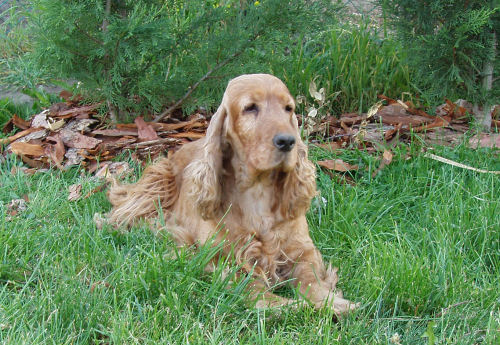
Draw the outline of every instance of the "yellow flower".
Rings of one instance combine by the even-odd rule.
[[[260,1],[255,1],[254,4],[256,6],[260,5]]]

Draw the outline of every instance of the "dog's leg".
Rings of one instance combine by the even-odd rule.
[[[247,288],[249,292],[249,296],[252,304],[258,309],[277,308],[289,305],[296,304],[297,301],[276,295],[269,291],[269,288],[261,280],[255,279],[257,280],[252,281]]]
[[[358,307],[359,305],[343,298],[342,293],[335,289],[338,278],[336,273],[336,269],[329,268],[325,268],[320,252],[312,245],[305,247],[294,261],[295,266],[292,272],[292,278],[294,278],[294,282],[299,288],[301,295],[308,300],[313,303],[316,308],[320,308],[326,306],[332,308],[335,313],[339,316]]]

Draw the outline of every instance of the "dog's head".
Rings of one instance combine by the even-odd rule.
[[[295,108],[295,101],[282,81],[273,76],[265,74],[242,75],[230,81],[226,90],[224,99],[227,115],[225,130],[226,139],[232,147],[234,152],[246,166],[250,173],[257,173],[276,169],[288,172],[292,170],[297,163],[297,144],[300,140],[297,122],[294,112]]]
[[[285,214],[294,214],[308,208],[310,200],[315,192],[315,168],[307,158],[307,147],[301,140],[295,112],[295,103],[287,88],[281,80],[269,74],[253,74],[240,76],[231,80],[228,84],[220,106],[212,118],[204,143],[204,152],[201,158],[188,165],[187,170],[192,186],[191,194],[197,199],[200,212],[204,218],[213,217],[221,202],[221,177],[224,148],[230,146],[233,155],[236,155],[246,175],[251,178],[266,172],[274,171],[287,174],[282,183],[285,194],[289,193]],[[300,211],[291,211],[300,204]]]

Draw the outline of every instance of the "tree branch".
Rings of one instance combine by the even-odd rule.
[[[211,76],[211,74],[215,72],[221,68],[226,65],[232,60],[238,56],[243,52],[243,48],[242,50],[236,52],[231,55],[208,71],[207,73],[194,84],[190,87],[188,91],[178,101],[168,108],[158,116],[154,118],[153,122],[158,122],[170,116],[172,112],[182,105],[189,96],[197,89],[200,84]]]

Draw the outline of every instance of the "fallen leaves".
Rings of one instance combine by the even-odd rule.
[[[41,156],[45,154],[45,150],[41,145],[22,142],[15,142],[10,145],[10,148],[14,154],[21,156],[21,155],[36,156]]]
[[[96,139],[92,137],[86,136],[74,131],[64,129],[60,131],[60,136],[62,141],[67,147],[81,149],[94,149],[98,144],[102,142],[102,140]]]
[[[69,190],[68,201],[77,201],[81,196],[82,185],[80,184],[72,184],[74,185],[70,185],[68,189]]]
[[[316,162],[320,165],[320,166],[330,170],[341,172],[345,172],[354,170],[358,170],[359,167],[356,165],[352,165],[343,161],[344,160],[338,159],[335,159],[331,160],[325,160]]]
[[[392,152],[388,150],[384,150],[382,157],[382,160],[380,164],[376,170],[372,173],[372,177],[375,177],[385,166],[389,165],[392,161],[394,156]]]
[[[496,148],[500,149],[500,134],[498,133],[481,133],[476,135],[469,140],[469,144],[474,148],[480,147],[485,148]]]
[[[184,143],[202,138],[209,123],[202,114],[194,114],[186,121],[180,121],[173,118],[169,119],[172,123],[160,123],[148,122],[142,117],[137,117],[133,124],[116,124],[115,128],[108,128],[97,115],[97,110],[101,104],[78,105],[80,98],[71,96],[69,92],[64,92],[60,95],[65,98],[67,102],[57,103],[35,115],[29,120],[24,120],[14,115],[3,128],[3,133],[8,133],[17,128],[21,131],[5,139],[0,139],[0,144],[8,144],[3,153],[12,153],[18,155],[24,163],[33,168],[47,168],[53,165],[59,169],[65,169],[79,164],[89,170],[96,171],[99,164],[113,159],[124,150],[135,150],[135,154],[141,159],[154,158],[159,155],[164,154],[170,149],[175,150]]]
[[[137,117],[134,121],[134,122],[137,126],[138,136],[139,141],[150,141],[158,139],[158,136],[156,132],[153,128],[152,126],[147,124],[142,117]]]

